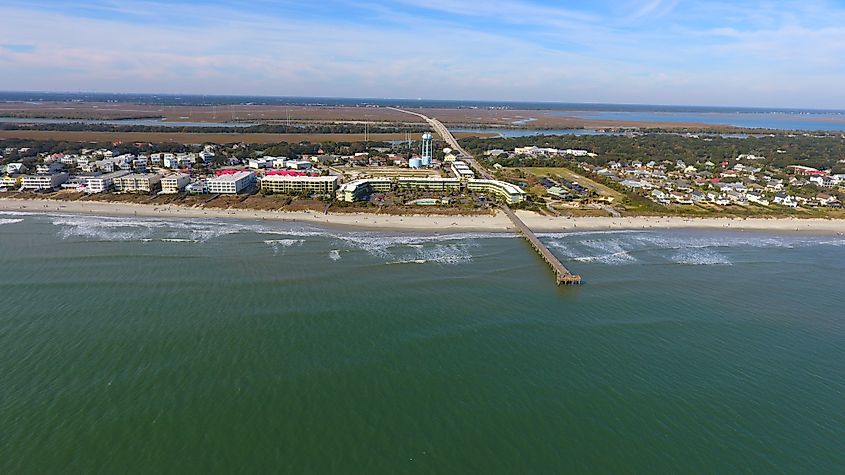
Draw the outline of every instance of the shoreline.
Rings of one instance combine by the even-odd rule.
[[[350,228],[370,230],[456,232],[515,232],[512,224],[502,212],[492,215],[383,215],[372,213],[330,213],[326,215],[315,211],[301,211],[291,212],[236,209],[216,209],[194,208],[172,205],[155,205],[123,203],[0,198],[0,211],[53,214],[57,213],[120,217],[133,216],[164,218],[205,219],[216,218],[244,220],[268,220],[291,223],[296,222],[338,228]],[[580,231],[702,229],[744,231],[770,231],[784,233],[835,235],[845,234],[845,219],[757,218],[690,218],[669,216],[597,217],[550,217],[519,209],[516,214],[535,232],[575,232]]]

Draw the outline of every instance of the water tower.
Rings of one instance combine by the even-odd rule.
[[[430,166],[432,162],[433,152],[432,154],[433,146],[433,137],[431,133],[425,133],[422,137],[422,166]]]

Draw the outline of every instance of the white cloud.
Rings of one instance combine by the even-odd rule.
[[[0,89],[88,90],[146,92],[399,97],[647,103],[711,103],[744,105],[845,106],[845,94],[840,86],[845,42],[845,13],[823,2],[753,7],[720,2],[651,1],[605,13],[560,9],[518,0],[500,0],[484,4],[451,0],[402,0],[404,8],[365,1],[355,4],[355,13],[368,19],[305,16],[303,2],[258,2],[273,9],[259,15],[242,3],[243,8],[205,6],[200,12],[190,5],[122,0],[100,6],[110,15],[85,15],[10,3],[0,9],[5,26],[0,32],[0,44],[29,46],[25,48],[0,48]],[[419,15],[417,8],[441,13],[433,16]]]

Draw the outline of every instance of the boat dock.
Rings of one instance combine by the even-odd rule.
[[[581,276],[571,273],[560,261],[536,236],[531,229],[506,205],[501,207],[502,211],[507,215],[518,231],[550,267],[556,275],[556,285],[577,285],[581,284]]]

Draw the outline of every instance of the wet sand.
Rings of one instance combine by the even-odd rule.
[[[288,222],[299,222],[341,227],[407,231],[458,232],[481,231],[513,231],[512,225],[504,214],[463,216],[425,215],[383,215],[372,213],[333,213],[325,214],[313,211],[289,212],[231,209],[211,209],[164,205],[44,200],[25,200],[0,198],[0,211],[21,212],[63,213],[114,216],[139,216],[165,218],[214,218],[274,220]],[[722,229],[755,231],[796,232],[818,234],[845,234],[845,220],[829,219],[767,218],[697,218],[645,216],[639,217],[549,217],[526,211],[517,211],[518,216],[532,229],[539,232],[562,232],[608,230],[687,229]]]

